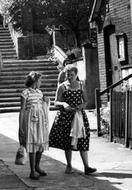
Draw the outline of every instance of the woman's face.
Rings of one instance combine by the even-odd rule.
[[[76,80],[77,76],[77,74],[73,71],[67,71],[67,80],[70,82],[74,82]]]

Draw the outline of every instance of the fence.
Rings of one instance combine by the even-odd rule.
[[[100,136],[101,132],[101,116],[100,112],[101,104],[101,96],[105,93],[110,93],[110,114],[109,133],[110,141],[118,140],[122,141],[125,146],[127,147],[129,146],[131,141],[132,141],[132,116],[131,118],[132,110],[132,93],[131,89],[126,89],[126,91],[124,92],[119,92],[114,90],[114,88],[121,84],[126,80],[130,79],[132,76],[132,74],[129,75],[115,84],[112,85],[100,93],[99,89],[96,89],[96,98],[95,96],[96,102],[97,120],[97,128],[98,136]]]

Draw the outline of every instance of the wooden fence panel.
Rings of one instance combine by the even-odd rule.
[[[112,115],[112,121],[113,131],[112,133],[114,137],[124,138],[125,136],[125,93],[113,91],[112,98],[112,108],[113,106]]]

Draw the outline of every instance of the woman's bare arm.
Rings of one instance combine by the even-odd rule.
[[[56,92],[55,103],[56,106],[64,106],[62,107],[67,108],[69,105],[65,102],[64,101],[62,96],[64,89],[63,85],[60,85],[57,90]]]
[[[81,103],[78,107],[79,110],[84,109],[86,108],[87,104],[87,95],[86,88],[84,84],[82,84],[82,96],[83,100],[82,105]]]

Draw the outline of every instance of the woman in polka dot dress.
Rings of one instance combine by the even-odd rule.
[[[67,166],[65,172],[65,173],[69,174],[72,173],[72,166],[71,162],[72,156],[72,150],[80,151],[80,153],[84,166],[84,171],[85,175],[87,175],[96,171],[96,169],[94,168],[89,167],[88,162],[88,156],[89,144],[90,132],[89,123],[85,112],[84,109],[86,106],[86,92],[84,87],[81,83],[80,81],[76,80],[77,78],[78,69],[74,66],[72,65],[68,65],[66,69],[66,74],[67,80],[61,84],[59,86],[57,90],[56,95],[55,105],[60,107],[60,112],[59,110],[57,114],[50,132],[49,139],[49,146],[52,147],[61,149],[65,151],[66,160],[67,162]],[[73,148],[72,143],[71,131],[72,127],[72,123],[76,112],[77,112],[81,113],[83,119],[83,123],[85,132],[85,137],[78,138],[76,149]]]

